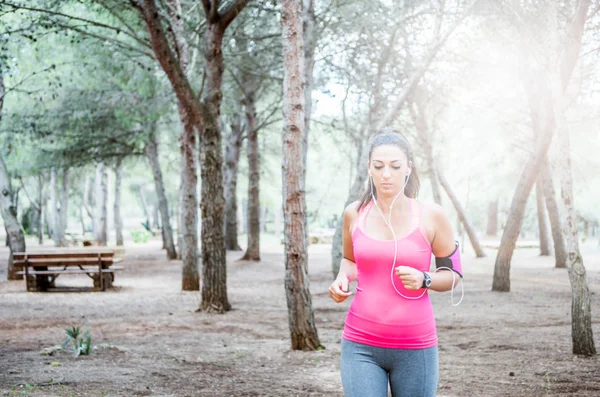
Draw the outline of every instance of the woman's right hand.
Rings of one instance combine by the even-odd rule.
[[[329,295],[336,303],[340,303],[347,299],[353,293],[349,291],[349,283],[347,277],[337,277],[334,281],[329,288]]]

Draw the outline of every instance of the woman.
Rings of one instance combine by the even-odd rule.
[[[462,277],[459,254],[448,218],[440,205],[422,203],[415,200],[419,187],[419,181],[410,144],[399,132],[385,132],[374,137],[369,148],[368,186],[360,201],[349,204],[344,213],[343,236],[343,255],[338,276],[328,290],[334,302],[341,303],[352,294],[348,288],[350,282],[357,280],[356,295],[348,312],[342,337],[341,360],[341,374],[344,391],[347,397],[387,397],[389,383],[393,397],[435,397],[438,380],[438,358],[436,326],[428,291],[450,291]],[[432,252],[436,257],[436,272],[429,272]]]

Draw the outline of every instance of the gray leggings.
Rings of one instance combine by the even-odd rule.
[[[430,348],[416,350],[383,348],[352,342],[342,338],[341,347],[341,374],[343,387],[346,397],[388,397],[388,381],[391,388],[392,397],[435,397],[437,388],[439,371],[438,364],[438,351],[437,346]]]

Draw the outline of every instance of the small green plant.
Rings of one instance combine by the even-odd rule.
[[[26,396],[35,391],[36,391],[37,387],[36,385],[27,384],[23,384],[25,385],[14,386],[11,391],[13,393],[8,393],[3,395],[10,396]],[[20,389],[22,390],[17,390]]]
[[[70,345],[74,356],[85,355],[89,355],[91,348],[91,338],[89,334],[90,329],[89,328],[84,332],[82,334],[79,327],[72,327],[65,330],[67,337],[65,341],[62,346],[64,350]]]
[[[135,243],[143,243],[147,242],[150,237],[152,237],[152,233],[146,230],[135,230],[130,232]]]

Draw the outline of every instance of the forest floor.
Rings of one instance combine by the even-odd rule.
[[[310,352],[291,351],[284,285],[284,259],[282,246],[264,237],[262,262],[238,262],[241,252],[228,252],[228,294],[233,310],[223,315],[199,313],[200,292],[181,292],[181,265],[179,261],[168,262],[156,239],[144,244],[126,243],[125,271],[117,274],[114,289],[104,292],[67,292],[39,293],[25,292],[24,281],[0,281],[0,396],[342,396],[339,368],[340,340],[344,320],[350,301],[337,305],[328,297],[327,289],[331,281],[330,245],[311,245],[309,249],[309,268],[315,318],[323,350]],[[510,293],[490,292],[496,251],[487,248],[488,258],[476,259],[468,252],[464,254],[465,298],[459,307],[451,307],[449,294],[432,293],[439,339],[440,363],[439,396],[600,396],[600,357],[581,358],[571,354],[571,291],[566,269],[553,269],[553,257],[538,257],[538,249],[522,248],[515,252],[512,265]],[[597,241],[589,241],[581,246],[592,296],[593,324],[596,346],[600,350],[600,248]],[[41,350],[63,343],[66,328],[73,326],[91,326],[92,342],[96,347],[90,356],[73,357],[70,353],[59,351],[50,356],[40,355]],[[58,278],[58,285],[84,286],[92,284],[85,275]],[[0,280],[6,280],[7,247],[0,249]]]

